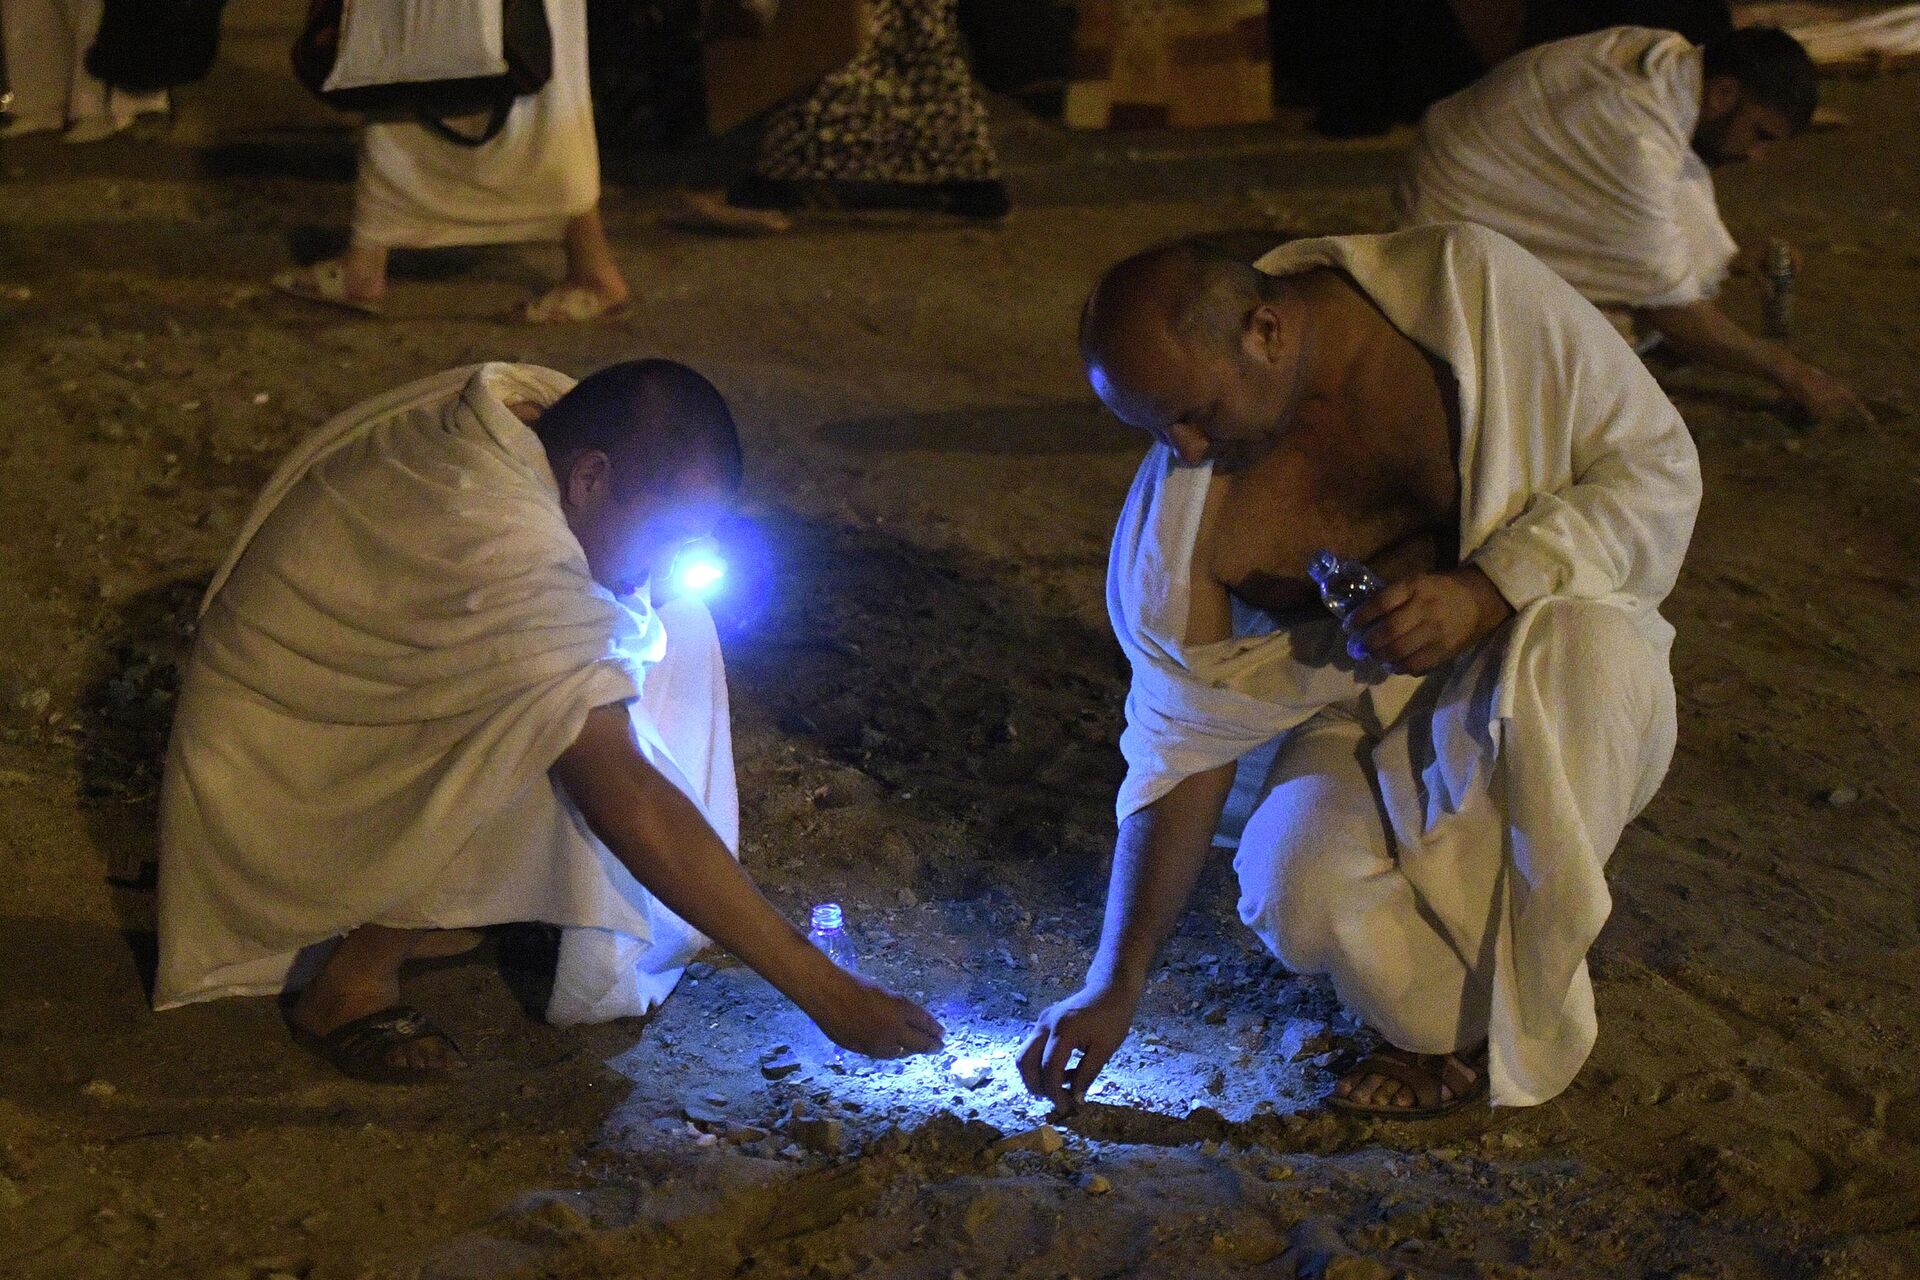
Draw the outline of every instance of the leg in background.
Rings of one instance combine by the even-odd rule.
[[[629,290],[611,249],[600,213],[597,207],[570,220],[565,231],[566,284],[588,287],[599,295],[612,307],[625,304],[629,297]]]

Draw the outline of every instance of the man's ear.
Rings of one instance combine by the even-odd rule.
[[[1702,118],[1716,120],[1724,118],[1738,107],[1743,97],[1743,90],[1738,80],[1730,76],[1718,75],[1707,78],[1703,85],[1702,108]]]
[[[575,508],[587,508],[597,504],[611,489],[613,476],[612,460],[605,451],[594,449],[587,449],[575,455],[568,465],[563,495],[568,505]]]
[[[1263,301],[1249,311],[1243,324],[1242,347],[1245,356],[1271,364],[1278,361],[1287,343],[1286,324],[1280,310],[1270,302]]]

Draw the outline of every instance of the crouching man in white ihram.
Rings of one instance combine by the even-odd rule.
[[[1082,990],[1044,1012],[1021,1062],[1030,1088],[1062,1103],[1080,1098],[1126,1034],[1155,956],[1191,895],[1244,757],[1275,750],[1239,843],[1240,916],[1296,972],[1322,974],[1387,1043],[1335,1085],[1335,1106],[1391,1116],[1434,1115],[1488,1095],[1502,1106],[1541,1103],[1571,1082],[1597,1035],[1585,954],[1610,909],[1603,868],[1626,824],[1659,786],[1675,742],[1669,627],[1656,610],[1677,576],[1701,496],[1696,452],[1680,417],[1609,322],[1538,261],[1498,234],[1460,223],[1401,233],[1293,242],[1252,266],[1194,244],[1161,247],[1114,267],[1092,294],[1081,338],[1095,390],[1122,419],[1155,435],[1118,524],[1108,569],[1109,615],[1132,665],[1116,849],[1102,938]],[[1304,568],[1319,547],[1371,563],[1388,585],[1341,628],[1317,603]]]
[[[345,412],[311,436],[273,478],[208,592],[169,747],[162,801],[158,1006],[303,988],[290,1014],[296,1038],[350,1076],[400,1082],[431,1078],[464,1065],[453,1038],[399,999],[402,963],[458,945],[447,932],[515,920],[564,926],[549,1020],[568,1024],[642,1014],[663,999],[709,935],[799,1004],[837,1043],[879,1057],[926,1050],[940,1043],[941,1027],[915,1004],[837,968],[761,896],[734,858],[738,821],[725,680],[716,632],[704,605],[687,597],[653,606],[648,583],[682,545],[709,532],[739,486],[742,459],[731,415],[713,385],[683,365],[652,359],[613,366],[578,383],[543,367],[487,364],[426,378]]]

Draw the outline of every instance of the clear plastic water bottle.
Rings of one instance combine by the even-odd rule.
[[[1383,587],[1381,580],[1363,563],[1357,560],[1345,560],[1325,549],[1315,552],[1307,564],[1308,577],[1317,585],[1323,603],[1335,617],[1343,621]]]
[[[808,939],[838,966],[850,972],[858,973],[858,964],[852,940],[845,927],[843,911],[838,903],[821,903],[812,907]],[[805,1041],[806,1056],[818,1065],[844,1071],[849,1061],[849,1053],[830,1039],[824,1031],[815,1026]]]
[[[820,903],[812,908],[808,939],[839,966],[850,972],[858,973],[858,964],[851,937],[845,928],[842,907],[836,903]]]
[[[1786,241],[1776,239],[1769,241],[1765,263],[1767,290],[1765,305],[1766,330],[1773,338],[1784,338],[1790,335],[1793,321],[1792,310],[1792,295],[1796,274],[1792,250]]]

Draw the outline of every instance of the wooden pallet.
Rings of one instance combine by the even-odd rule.
[[[1064,112],[1067,125],[1080,128],[1192,127],[1263,122],[1272,119],[1273,101],[1266,0],[1079,0],[1080,20]]]

